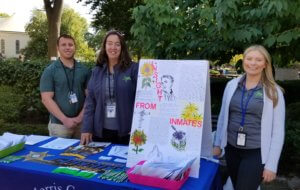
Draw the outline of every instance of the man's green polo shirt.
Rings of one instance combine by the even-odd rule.
[[[72,68],[64,67],[60,60],[58,60],[50,64],[44,71],[41,77],[40,82],[40,92],[54,92],[54,96],[53,98],[56,103],[62,112],[68,117],[75,117],[79,114],[83,107],[85,98],[85,89],[87,89],[87,84],[91,74],[89,69],[85,66],[76,61],[75,62],[75,67]],[[69,92],[72,91],[76,94],[78,101],[77,103],[70,103],[69,98]],[[50,117],[51,123],[62,124],[62,122],[55,117],[50,113]],[[74,75],[74,81],[73,90],[68,88],[72,88],[72,81]],[[66,77],[67,75],[70,85],[68,86],[68,81]]]

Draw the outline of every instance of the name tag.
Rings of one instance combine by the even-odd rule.
[[[236,144],[239,146],[243,146],[243,148],[246,144],[246,133],[240,132],[238,132],[237,135],[237,140]]]
[[[114,102],[112,103],[108,103],[106,106],[106,117],[109,118],[115,118],[116,116],[116,103]]]
[[[69,96],[69,102],[72,104],[79,102],[78,101],[77,97],[75,93],[71,92]]]

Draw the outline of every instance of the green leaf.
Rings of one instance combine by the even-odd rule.
[[[278,36],[277,41],[277,42],[282,43],[290,43],[293,37],[291,33],[289,32],[284,32],[286,33],[282,33],[282,34]]]
[[[268,48],[269,47],[273,46],[276,41],[276,38],[273,36],[269,36],[264,42],[264,46],[265,44]]]

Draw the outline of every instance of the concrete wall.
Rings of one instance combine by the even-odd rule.
[[[1,40],[4,39],[5,43],[5,51],[4,56],[7,58],[18,57],[19,55],[20,54],[16,54],[16,40],[19,40],[20,44],[20,50],[25,48],[27,45],[29,40],[29,36],[24,32],[16,32],[0,31],[0,53],[1,51]]]
[[[278,80],[295,80],[299,79],[299,74],[297,69],[283,68],[276,68],[275,71],[275,79]]]

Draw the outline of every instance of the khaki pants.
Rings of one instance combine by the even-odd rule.
[[[80,130],[81,128],[81,124],[73,128],[68,128],[63,125],[59,124],[51,123],[51,120],[48,125],[49,135],[50,136],[60,137],[65,138],[71,138],[80,139],[81,134]]]

